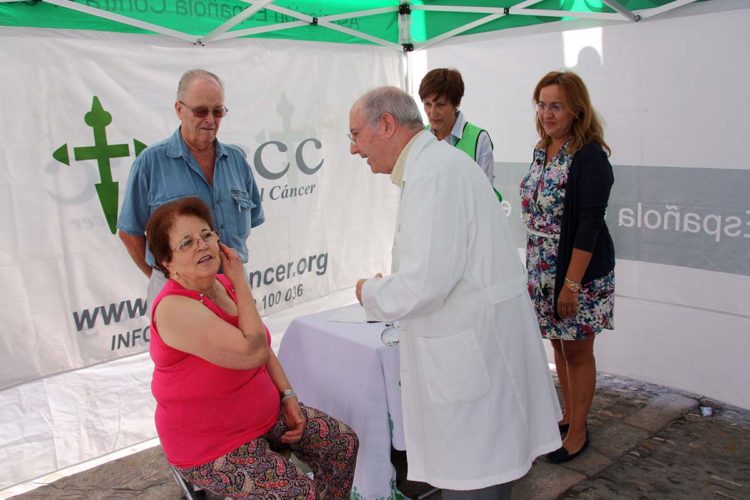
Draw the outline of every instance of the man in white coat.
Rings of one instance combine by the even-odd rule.
[[[535,314],[526,289],[526,277],[506,219],[481,168],[464,153],[426,133],[416,104],[408,94],[394,87],[380,87],[360,97],[350,109],[350,151],[366,159],[373,173],[388,174],[401,191],[390,276],[359,280],[355,290],[369,320],[398,321],[400,339],[401,383],[409,479],[443,488],[443,498],[509,498],[511,482],[527,473],[536,457],[561,447],[558,423],[561,413],[545,356]]]

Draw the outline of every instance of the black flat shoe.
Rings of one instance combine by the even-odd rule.
[[[566,462],[572,460],[578,456],[584,451],[585,451],[589,444],[589,439],[588,432],[586,432],[586,437],[583,445],[580,450],[574,453],[570,454],[565,447],[561,447],[554,451],[547,454],[546,457],[550,462],[555,463],[561,463]]]
[[[567,433],[571,424],[567,423],[565,424],[558,424],[559,432],[562,434]]]

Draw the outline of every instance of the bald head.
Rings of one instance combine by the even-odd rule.
[[[186,99],[186,95],[190,87],[195,81],[202,80],[207,80],[212,81],[218,86],[223,94],[224,89],[222,80],[215,74],[209,71],[198,68],[190,69],[183,73],[178,84],[177,95],[177,101],[183,101]]]
[[[390,114],[398,125],[414,131],[421,131],[424,127],[418,106],[412,97],[401,89],[391,86],[384,86],[372,90],[366,93],[357,100],[352,107],[361,110],[366,121],[373,127],[385,112]]]
[[[405,92],[395,87],[380,87],[366,93],[353,104],[349,116],[349,125],[351,141],[350,152],[365,158],[373,173],[390,174],[400,154],[412,138],[424,129],[418,107],[413,99]]]

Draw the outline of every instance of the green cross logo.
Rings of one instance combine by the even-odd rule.
[[[112,115],[103,108],[98,97],[94,96],[90,112],[85,113],[84,122],[93,129],[94,139],[94,146],[73,147],[74,159],[79,161],[96,159],[101,182],[95,185],[98,197],[111,233],[115,235],[118,212],[118,182],[112,180],[110,159],[130,156],[129,144],[108,144],[105,129],[112,121]],[[68,145],[64,144],[52,153],[53,158],[70,167],[70,159]],[[147,146],[136,139],[132,139],[136,157]]]

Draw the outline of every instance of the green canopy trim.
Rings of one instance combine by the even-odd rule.
[[[347,43],[376,44],[400,50],[420,49],[451,37],[574,19],[631,22],[657,15],[697,0],[421,0],[405,2],[394,0],[259,0],[250,2],[239,0],[36,0],[30,1],[0,0],[0,26],[106,31],[128,33],[157,34],[174,37],[196,44],[217,43],[224,39],[247,37]]]

